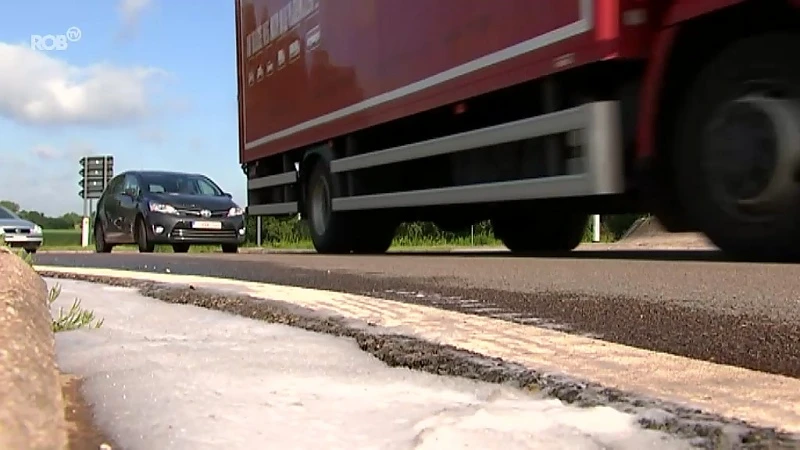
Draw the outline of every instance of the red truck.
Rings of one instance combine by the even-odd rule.
[[[745,258],[794,258],[800,254],[800,0],[236,0],[240,162],[248,180],[248,214],[256,216],[301,214],[308,222],[318,253],[380,253],[386,250],[402,221],[430,220],[445,230],[458,230],[489,219],[497,236],[514,252],[567,251],[579,245],[589,214],[652,212],[669,231],[702,231],[725,252]]]

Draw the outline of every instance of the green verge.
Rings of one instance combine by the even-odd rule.
[[[495,237],[489,223],[483,222],[476,224],[472,229],[468,228],[460,232],[445,232],[429,222],[403,223],[398,229],[391,250],[396,251],[431,250],[444,250],[460,248],[502,247],[502,242]],[[262,250],[309,250],[313,249],[306,222],[290,218],[282,218],[266,217],[262,222]],[[89,250],[80,246],[80,230],[45,230],[42,250],[79,251]],[[615,242],[640,215],[619,215],[617,216],[604,216],[601,226],[601,243]],[[247,221],[247,230],[246,243],[243,248],[256,248],[256,219],[251,217]],[[191,253],[212,253],[221,251],[219,246],[198,245],[190,248]],[[592,235],[591,224],[588,224],[584,234],[584,242],[591,242]],[[116,246],[115,251],[135,251],[137,247],[130,245]],[[172,253],[171,246],[156,246],[156,253]]]

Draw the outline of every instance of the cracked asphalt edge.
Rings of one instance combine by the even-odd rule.
[[[661,431],[688,439],[694,447],[709,449],[800,449],[800,435],[787,433],[771,428],[757,426],[738,419],[725,417],[659,399],[651,398],[560,375],[543,373],[512,362],[447,345],[434,343],[411,336],[383,331],[379,327],[285,302],[261,299],[247,295],[222,292],[176,283],[163,283],[121,278],[45,271],[38,272],[44,278],[75,280],[138,289],[141,295],[170,303],[197,306],[276,324],[282,324],[315,332],[353,339],[361,349],[392,367],[404,367],[437,375],[459,377],[479,381],[501,384],[558,399],[567,404],[583,407],[608,406],[636,416],[640,425],[644,428]]]

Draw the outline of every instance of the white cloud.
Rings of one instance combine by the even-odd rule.
[[[79,187],[79,158],[86,156],[95,156],[103,154],[95,145],[88,141],[75,140],[60,146],[45,144],[37,145],[23,152],[14,152],[0,147],[0,200],[9,200],[20,204],[23,209],[40,211],[50,216],[59,216],[68,212],[82,212],[82,201],[78,195]]]
[[[66,153],[71,161],[72,159],[77,164],[79,159],[86,156],[92,156],[97,155],[100,153],[96,146],[89,142],[85,141],[76,140],[76,141],[71,142],[67,148]]]
[[[120,38],[132,38],[137,33],[140,19],[145,10],[152,5],[152,0],[120,0],[118,7],[122,22],[122,28],[120,32]]]
[[[18,123],[47,126],[58,125],[113,125],[125,123],[147,116],[151,111],[149,96],[151,83],[164,72],[159,69],[148,67],[119,67],[108,64],[98,64],[82,67],[71,65],[54,57],[54,53],[38,52],[24,45],[14,45],[0,42],[0,116],[8,118]]]
[[[73,165],[63,159],[42,161],[30,157],[30,153],[20,154],[16,157],[12,155],[4,155],[4,163],[0,165],[0,199],[13,201],[21,205],[23,209],[40,211],[51,216],[58,216],[70,211],[80,211],[81,201],[78,195],[78,173],[79,167],[76,161]]]
[[[57,149],[51,146],[47,145],[37,145],[32,148],[31,151],[37,158],[44,160],[53,160],[60,159],[63,155],[63,153]]]
[[[138,134],[138,139],[144,143],[156,145],[162,145],[166,141],[167,137],[166,133],[163,130],[154,128],[140,130]]]

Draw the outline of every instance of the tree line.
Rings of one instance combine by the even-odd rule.
[[[0,200],[0,205],[13,212],[23,219],[28,220],[40,226],[45,229],[74,229],[80,227],[81,219],[81,215],[74,213],[67,213],[59,217],[50,217],[41,212],[33,210],[25,210],[21,209],[20,205],[14,202],[7,200]]]

